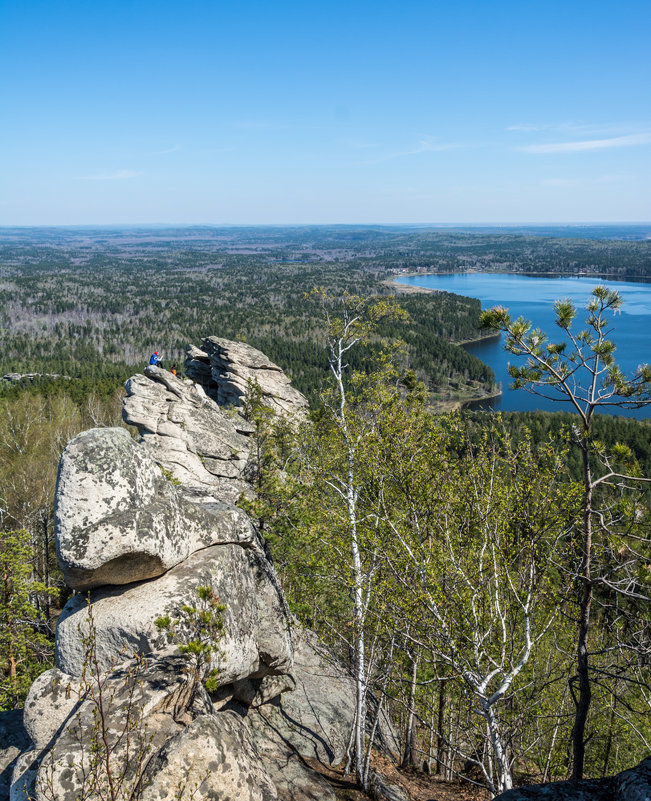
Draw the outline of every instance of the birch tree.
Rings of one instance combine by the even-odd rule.
[[[368,762],[366,758],[366,715],[368,683],[366,624],[378,564],[377,547],[372,535],[377,526],[377,515],[371,508],[369,489],[375,478],[369,475],[365,451],[366,443],[377,424],[378,416],[385,400],[384,392],[389,364],[385,362],[387,370],[370,377],[350,374],[346,355],[354,348],[368,342],[379,322],[388,318],[405,318],[405,313],[391,301],[371,301],[349,294],[337,300],[322,293],[314,293],[321,305],[326,324],[326,343],[332,387],[322,395],[324,414],[320,426],[321,438],[309,457],[316,479],[328,494],[332,519],[338,532],[330,532],[329,542],[345,572],[349,575],[352,612],[352,658],[356,690],[355,718],[347,767],[352,769],[359,785],[366,789],[368,782]]]
[[[388,529],[383,556],[390,567],[396,590],[388,596],[397,626],[404,622],[404,635],[425,662],[434,656],[439,664],[430,665],[439,681],[451,676],[463,682],[482,723],[490,746],[483,759],[468,751],[462,756],[478,765],[491,792],[501,792],[513,786],[512,767],[517,754],[511,748],[499,711],[504,700],[516,691],[518,679],[554,620],[557,608],[547,598],[557,578],[549,558],[571,520],[572,491],[559,483],[564,471],[561,457],[549,446],[534,454],[528,440],[514,448],[500,435],[485,436],[477,446],[468,441],[452,420],[447,422],[448,434],[430,424],[411,430],[404,419],[396,429],[401,431],[400,446],[392,449],[393,468],[383,465],[379,471],[386,478],[382,493],[382,522]],[[440,675],[440,665],[446,666],[446,676]],[[457,743],[456,750],[461,755],[464,748]]]

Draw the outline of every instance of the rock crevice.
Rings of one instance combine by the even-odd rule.
[[[323,687],[323,655],[308,634],[298,636],[265,544],[247,515],[235,505],[241,493],[253,493],[245,478],[253,428],[238,410],[252,381],[259,385],[264,402],[296,423],[308,405],[277,366],[249,346],[209,336],[199,349],[189,348],[186,380],[152,366],[127,381],[122,418],[139,432],[138,442],[124,429],[91,429],[70,440],[61,457],[56,491],[55,534],[58,557],[68,585],[77,590],[60,615],[56,636],[56,667],[35,680],[23,714],[31,746],[14,760],[12,801],[73,801],[88,790],[89,743],[107,740],[117,762],[128,760],[122,733],[127,711],[148,739],[143,801],[153,801],[192,785],[194,799],[240,799],[244,801],[334,799],[332,788],[303,761],[306,754],[332,763],[343,756],[354,703],[354,682],[339,665],[330,687]],[[202,673],[215,669],[215,687],[210,698],[190,666],[155,622],[161,617],[179,618],[183,609],[196,604],[201,586],[208,586],[223,605],[223,632]],[[100,687],[107,701],[100,718],[105,729],[99,739],[96,695]],[[89,654],[96,670],[88,672]]]
[[[215,399],[220,406],[240,408],[252,384],[258,387],[263,400],[274,412],[299,418],[307,412],[308,404],[304,396],[294,388],[281,369],[267,358],[264,354],[247,344],[212,336],[204,339],[200,348],[190,346],[187,352],[185,366],[187,375],[201,385],[209,396]]]

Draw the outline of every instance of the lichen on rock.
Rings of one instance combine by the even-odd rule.
[[[55,537],[58,557],[68,585],[79,591],[68,601],[59,619],[56,636],[56,668],[37,678],[27,699],[25,721],[32,745],[16,759],[12,789],[13,801],[73,801],[81,795],[91,742],[97,743],[97,703],[92,699],[100,686],[110,701],[105,708],[107,742],[116,737],[114,759],[131,759],[121,752],[125,709],[146,737],[146,768],[138,798],[154,801],[191,786],[193,799],[236,798],[246,801],[302,801],[335,798],[327,782],[304,763],[304,754],[315,754],[315,733],[330,745],[321,755],[326,762],[342,755],[354,704],[353,680],[333,661],[331,685],[323,684],[323,656],[308,634],[299,638],[302,659],[295,665],[292,627],[282,589],[265,544],[247,515],[234,504],[242,493],[253,493],[245,478],[253,428],[240,413],[219,406],[237,406],[249,381],[255,378],[270,409],[296,419],[308,406],[277,366],[251,347],[211,337],[189,352],[188,380],[152,366],[127,381],[123,410],[124,422],[137,428],[140,438],[136,442],[125,429],[91,429],[70,440],[61,458],[57,485]],[[218,670],[212,699],[202,686],[197,695],[189,668],[155,623],[158,618],[175,615],[195,602],[199,586],[209,586],[224,605],[223,632],[209,667]],[[278,741],[278,714],[286,695],[296,726]],[[93,671],[88,672],[90,646]]]

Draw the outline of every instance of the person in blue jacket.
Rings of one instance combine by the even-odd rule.
[[[158,352],[154,352],[151,356],[149,362],[150,365],[158,367],[162,367],[162,361],[160,357]]]

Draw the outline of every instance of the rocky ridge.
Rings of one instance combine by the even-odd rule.
[[[185,364],[186,374],[204,388],[207,394],[215,399],[221,407],[240,407],[252,384],[259,386],[263,401],[275,412],[292,417],[301,417],[308,410],[308,403],[304,396],[294,388],[281,369],[260,352],[247,344],[212,336],[204,339],[200,348],[191,345],[188,349]]]
[[[269,406],[297,420],[308,406],[277,367],[250,347],[211,338],[203,342],[211,368],[210,381],[183,380],[153,366],[128,381],[122,417],[140,433],[136,442],[125,429],[91,429],[70,440],[61,457],[55,503],[57,555],[69,586],[77,591],[61,613],[56,636],[56,667],[35,680],[25,704],[24,725],[31,744],[14,761],[11,800],[73,801],[98,797],[98,774],[87,745],[93,738],[107,741],[116,773],[135,796],[150,801],[191,788],[192,797],[270,801],[274,799],[335,799],[332,787],[304,761],[311,757],[334,763],[344,755],[354,702],[354,683],[310,634],[294,627],[265,544],[247,516],[234,503],[242,492],[251,492],[246,479],[251,427],[237,410],[252,370]],[[193,669],[156,624],[157,618],[179,615],[181,609],[197,603],[197,587],[208,586],[223,603],[223,634],[209,662]],[[199,679],[215,667],[219,673],[209,695]],[[234,408],[226,411],[213,399],[216,394]]]
[[[9,374],[4,374],[0,380],[4,382],[11,383],[25,382],[30,383],[43,378],[50,379],[63,379],[70,380],[70,376],[64,376],[60,374],[42,373],[7,373]]]
[[[186,494],[194,493],[193,501],[221,499],[234,502],[247,487],[244,477],[250,449],[249,437],[254,428],[236,411],[228,412],[220,408],[213,398],[209,397],[199,383],[184,381],[161,368],[148,366],[142,375],[133,376],[125,385],[127,396],[123,405],[123,417],[126,423],[136,427],[140,435],[140,443],[155,462],[168,472],[170,477],[178,482]]]

